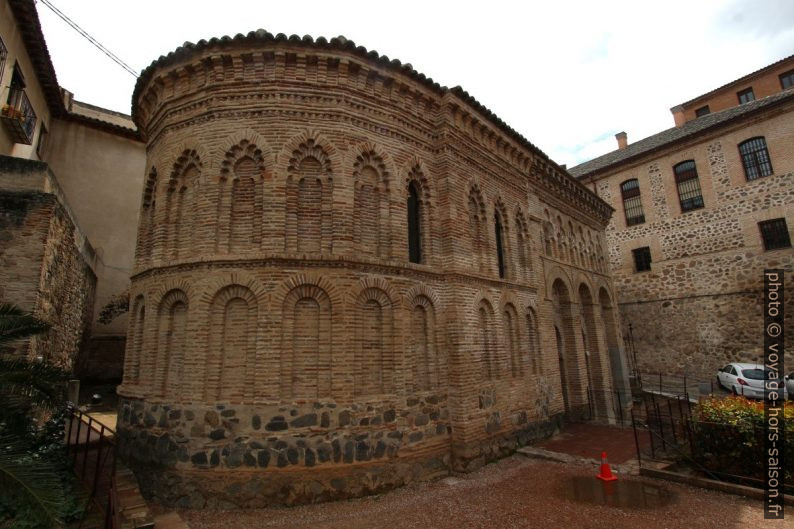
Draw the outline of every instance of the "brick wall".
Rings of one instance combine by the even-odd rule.
[[[44,163],[4,157],[0,157],[0,300],[16,304],[53,326],[48,332],[14,345],[15,349],[31,358],[39,357],[69,370],[73,368],[88,330],[93,303],[93,297],[96,279],[92,269],[92,250],[81,233],[76,227],[54,179]]]
[[[756,100],[779,92],[783,89],[780,80],[780,75],[794,69],[794,57],[790,57],[764,69],[756,74],[752,74],[740,82],[733,82],[724,87],[702,96],[688,103],[682,108],[685,121],[696,119],[696,110],[708,104],[711,113],[734,107],[739,105],[737,93],[751,87]]]
[[[555,429],[564,414],[579,416],[592,406],[606,420],[614,413],[608,397],[625,382],[611,280],[606,272],[603,230],[611,210],[524,140],[507,130],[463,93],[443,90],[414,73],[351,48],[275,42],[271,38],[244,38],[178,54],[145,73],[136,89],[136,117],[148,136],[147,178],[141,209],[119,425],[122,448],[160,501],[188,506],[247,506],[349,497],[456,470],[469,471]],[[418,204],[415,214],[418,263],[409,262],[409,196]],[[499,277],[496,218],[499,222],[504,277]]]

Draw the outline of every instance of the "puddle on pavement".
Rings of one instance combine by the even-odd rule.
[[[633,480],[621,480],[610,482],[604,482],[594,477],[575,476],[565,479],[557,493],[564,498],[586,503],[616,507],[636,508],[642,509],[663,507],[675,501],[675,494],[664,487]]]

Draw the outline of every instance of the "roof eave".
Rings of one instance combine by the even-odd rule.
[[[35,5],[32,0],[9,0],[9,4],[13,12],[27,52],[33,66],[36,77],[40,85],[49,109],[53,116],[58,117],[64,116],[66,112],[55,72],[43,34]]]
[[[670,141],[604,166],[592,171],[583,173],[579,176],[573,177],[579,181],[591,181],[600,178],[613,171],[617,167],[636,162],[673,146],[691,141],[694,137],[710,134],[722,128],[726,128],[744,120],[748,120],[760,114],[775,109],[788,103],[791,104],[794,98],[783,98],[748,112],[729,118]]]

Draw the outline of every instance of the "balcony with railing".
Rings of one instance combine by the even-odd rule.
[[[9,87],[9,94],[7,103],[3,105],[0,114],[0,118],[15,143],[32,144],[37,118],[32,106],[28,98],[23,89]]]

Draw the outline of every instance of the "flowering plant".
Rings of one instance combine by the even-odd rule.
[[[8,104],[4,104],[2,108],[2,115],[8,117],[16,119],[21,119],[22,115],[21,111],[17,109],[13,106]]]
[[[766,435],[764,427],[764,402],[751,400],[739,396],[719,399],[713,398],[701,401],[694,409],[692,415],[692,454],[696,461],[710,470],[719,473],[761,479],[763,475],[764,443]],[[794,402],[785,402],[783,408],[782,417],[778,418],[778,429],[785,429],[785,444],[781,445],[786,465],[784,469],[785,481],[790,482],[794,475]]]

